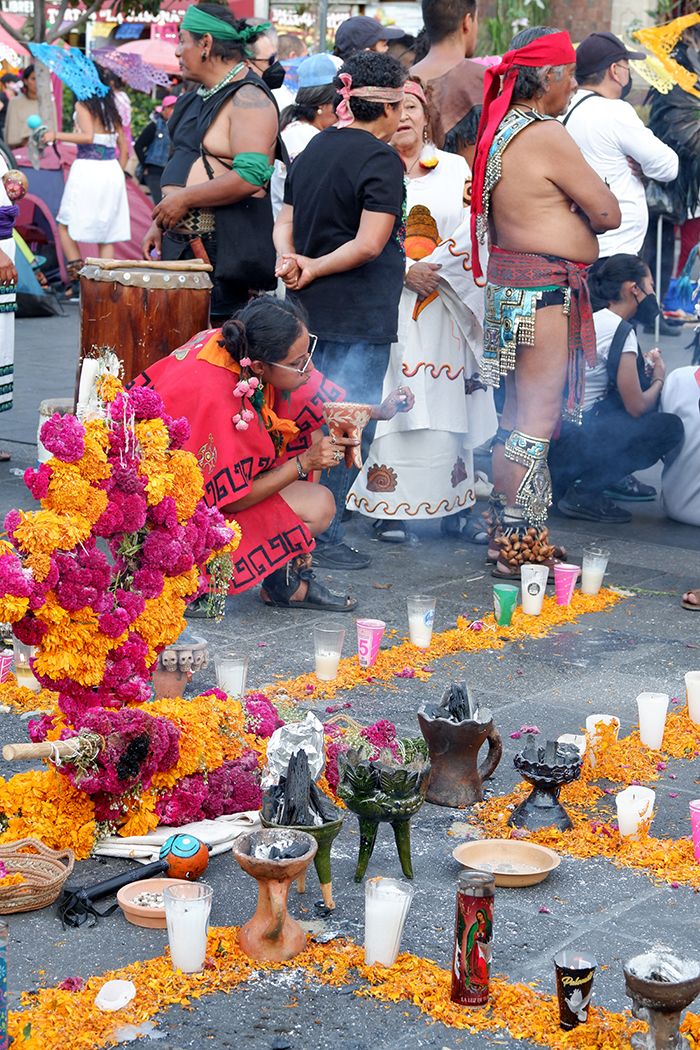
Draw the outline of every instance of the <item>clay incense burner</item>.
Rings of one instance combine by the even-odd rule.
[[[369,421],[372,406],[348,402],[326,402],[323,406],[323,412],[331,438],[337,439],[342,437],[361,440],[362,432]],[[348,468],[354,465],[360,470],[362,466],[361,445],[345,447],[345,463]]]
[[[311,835],[289,828],[254,832],[236,839],[231,847],[234,857],[243,870],[258,881],[258,900],[255,915],[240,928],[237,940],[242,951],[254,960],[280,962],[290,960],[307,947],[306,935],[299,924],[287,913],[287,899],[291,883],[305,874],[317,851],[317,843]],[[289,842],[299,855],[286,858],[275,858],[274,853]],[[274,856],[268,857],[254,855],[271,851]]]
[[[378,760],[366,760],[363,748],[338,754],[339,781],[337,794],[358,817],[360,832],[360,850],[354,880],[359,883],[364,876],[375,845],[379,822],[391,822],[403,873],[409,879],[414,878],[410,853],[410,820],[424,802],[430,776],[431,764],[417,759],[405,766],[397,764],[388,749],[382,749]]]
[[[208,640],[186,629],[177,640],[160,654],[152,677],[155,694],[155,699],[182,697],[186,685],[192,681],[193,672],[206,669],[209,662]]]
[[[428,745],[432,769],[426,797],[427,802],[442,806],[463,808],[483,800],[483,781],[492,775],[501,760],[502,742],[489,710],[479,708],[474,702],[466,685],[454,682],[445,692],[440,705],[424,704],[417,715],[422,734]],[[488,753],[481,765],[477,766],[479,750],[488,740]]]
[[[693,959],[680,960],[667,949],[660,948],[631,959],[623,967],[626,985],[626,995],[633,1000],[632,1015],[648,1024],[648,1033],[636,1033],[631,1036],[631,1046],[637,1050],[690,1050],[690,1043],[679,1033],[681,1011],[687,1008],[700,992],[700,964]]]
[[[581,778],[581,755],[577,746],[548,740],[544,747],[536,747],[534,736],[530,735],[529,740],[524,749],[514,757],[514,765],[524,778],[534,786],[532,792],[513,812],[508,822],[510,826],[532,830],[553,826],[562,831],[571,829],[574,825],[563,806],[559,801],[559,794],[562,786]]]

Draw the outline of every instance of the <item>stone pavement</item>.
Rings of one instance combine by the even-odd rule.
[[[328,703],[352,702],[347,712],[364,725],[389,717],[403,736],[419,735],[415,711],[424,698],[437,699],[451,678],[466,679],[480,702],[490,706],[504,743],[504,755],[489,788],[496,794],[510,792],[518,779],[511,760],[520,744],[509,736],[524,724],[537,724],[544,738],[581,730],[589,713],[606,712],[620,717],[622,737],[636,724],[636,694],[647,689],[684,697],[683,672],[700,668],[700,618],[681,609],[678,597],[687,587],[700,584],[700,530],[666,521],[657,503],[633,505],[631,525],[600,527],[556,517],[549,522],[553,534],[576,562],[585,543],[601,539],[613,552],[606,581],[635,593],[605,613],[589,614],[547,638],[510,644],[505,649],[429,660],[435,672],[429,682],[397,678],[393,687],[367,686],[312,705],[321,717]],[[693,889],[654,883],[647,875],[596,857],[585,861],[563,856],[561,866],[537,887],[496,890],[493,970],[511,980],[538,981],[543,991],[554,992],[553,953],[563,947],[591,950],[598,960],[593,1002],[618,1012],[627,1007],[621,963],[653,943],[664,943],[682,955],[698,956],[698,913]],[[281,1039],[298,1050],[410,1050],[420,1047],[473,1050],[486,1044],[524,1046],[501,1033],[483,1036],[425,1021],[416,1007],[403,1002],[386,1007],[322,985],[307,985],[295,971],[266,976],[230,994],[198,1000],[191,1012],[175,1007],[156,1018],[167,1050],[224,1046],[266,1048]],[[441,537],[434,522],[419,526],[417,544],[396,547],[373,540],[369,523],[355,516],[349,524],[349,541],[374,555],[371,569],[353,573],[319,573],[334,587],[347,586],[359,600],[359,615],[383,618],[401,640],[406,630],[405,595],[425,592],[437,597],[436,631],[455,625],[457,615],[486,614],[492,607],[492,578],[484,566],[483,548]],[[11,916],[10,986],[13,1005],[19,993],[75,975],[87,976],[162,952],[166,934],[130,926],[118,912],[92,929],[63,930],[51,910]],[[450,966],[457,866],[450,853],[460,838],[448,834],[454,823],[470,821],[469,812],[424,805],[411,824],[416,893],[408,918],[402,948]],[[313,669],[312,625],[318,616],[263,607],[255,591],[227,602],[227,615],[220,624],[199,621],[194,628],[207,636],[213,653],[250,652],[249,689]],[[74,317],[18,324],[17,408],[0,419],[0,445],[13,451],[12,467],[33,463],[38,400],[72,393],[76,321]],[[362,940],[364,888],[352,882],[358,847],[357,821],[349,814],[332,854],[336,910],[325,925]],[[654,833],[661,838],[689,835],[688,801],[698,796],[696,763],[672,760],[658,782]],[[254,886],[227,854],[213,859],[206,877],[214,885],[213,925],[239,924],[254,911]],[[381,829],[368,875],[401,876],[389,827]],[[20,479],[0,465],[0,511],[33,504]],[[124,861],[79,863],[73,881],[95,882],[129,866]],[[319,887],[312,869],[304,898],[290,894],[292,915],[312,920]],[[24,724],[15,714],[3,716],[2,742],[24,739]],[[675,365],[687,363],[680,337],[661,349]],[[213,663],[194,680],[197,692],[214,684]],[[345,656],[354,653],[354,617],[348,616]],[[4,776],[27,769],[26,763],[5,764]]]

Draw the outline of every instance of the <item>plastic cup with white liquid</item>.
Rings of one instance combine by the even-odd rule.
[[[421,650],[427,650],[431,643],[436,603],[435,599],[428,596],[418,595],[411,595],[406,598],[410,641]]]
[[[692,671],[685,674],[685,680],[688,709],[688,715],[691,721],[700,725],[700,671]]]
[[[322,681],[333,681],[337,675],[346,630],[342,625],[329,621],[314,624],[315,673],[317,678]]]
[[[549,568],[545,565],[537,564],[522,564],[521,569],[522,612],[527,615],[537,616],[541,615],[543,600],[545,595],[549,572]]]
[[[610,555],[610,550],[593,546],[584,548],[583,554],[581,588],[581,593],[589,595],[597,595],[600,591]]]

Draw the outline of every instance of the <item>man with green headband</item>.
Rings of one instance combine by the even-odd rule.
[[[207,2],[189,6],[180,27],[180,41],[176,51],[184,78],[199,82],[199,89],[180,96],[168,124],[173,151],[162,175],[163,198],[153,211],[153,222],[142,244],[143,257],[176,260],[197,257],[210,261],[213,267],[212,324],[222,323],[249,298],[250,292],[275,288],[275,253],[272,241],[273,220],[269,194],[269,183],[275,158],[283,159],[278,140],[278,111],[270,89],[261,73],[260,54],[275,47],[263,35],[267,24],[250,26],[232,16],[227,6]],[[274,63],[273,55],[266,58],[270,69]]]

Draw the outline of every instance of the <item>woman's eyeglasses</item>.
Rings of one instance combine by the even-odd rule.
[[[305,363],[302,368],[296,368],[275,362],[274,367],[279,367],[293,372],[299,375],[304,375],[306,372],[310,363],[317,344],[317,336],[309,333],[309,346],[308,355]]]

